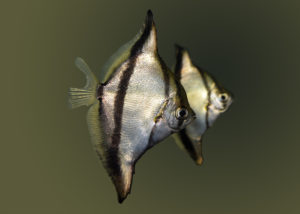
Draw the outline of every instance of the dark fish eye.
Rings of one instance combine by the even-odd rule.
[[[188,110],[187,109],[183,107],[179,107],[176,111],[176,118],[180,120],[186,119],[188,116]]]
[[[221,102],[225,102],[227,100],[228,96],[224,93],[222,94],[220,94],[219,97],[221,101]]]

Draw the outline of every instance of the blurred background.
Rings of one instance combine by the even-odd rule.
[[[204,213],[209,214],[226,213],[290,213],[300,213],[299,197],[300,193],[299,119],[300,19],[300,1],[253,0],[243,1],[234,0],[162,1],[155,0],[149,1],[57,0],[47,1],[1,1],[0,17],[1,27],[1,131],[0,158],[0,213],[75,213],[131,213]],[[100,77],[101,67],[115,50],[132,38],[141,28],[148,9],[152,9],[157,28],[159,52],[170,68],[175,63],[174,42],[187,47],[195,64],[204,68],[235,95],[235,100],[228,112],[221,116],[207,133],[204,140],[204,164],[200,168],[170,139],[149,150],[137,164],[131,193],[123,204],[119,206],[113,185],[92,149],[86,123],[87,108],[71,110],[67,108],[67,92],[69,87],[82,87],[85,83],[84,75],[74,66],[74,57],[81,56]]]

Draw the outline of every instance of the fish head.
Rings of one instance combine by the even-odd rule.
[[[177,78],[183,86],[186,91],[188,95],[189,102],[191,103],[192,108],[194,108],[197,114],[197,123],[193,123],[188,129],[193,129],[193,132],[198,135],[201,133],[201,135],[205,132],[207,128],[211,126],[220,114],[228,110],[233,101],[233,96],[230,92],[225,89],[217,82],[215,78],[193,63],[189,54],[187,50],[179,45],[175,45],[176,49],[176,55],[175,74]]]
[[[233,101],[233,94],[218,84],[211,76],[207,75],[206,74],[206,79],[208,86],[210,89],[209,97],[210,103],[207,110],[209,111],[208,118],[209,125],[211,126],[219,115],[223,113],[228,110],[231,105]]]
[[[233,97],[232,94],[224,89],[222,90],[214,89],[213,91],[212,89],[210,96],[211,104],[213,107],[215,109],[221,113],[225,112],[229,108],[233,101]]]
[[[216,112],[221,113],[225,112],[229,108],[233,101],[233,97],[232,93],[227,90],[216,81],[212,76],[207,73],[204,73],[205,81],[206,81],[209,93],[209,96],[210,104],[209,108],[214,109]]]
[[[173,132],[177,132],[183,129],[189,124],[196,118],[196,114],[195,113],[190,106],[188,102],[186,94],[182,86],[178,82],[177,87],[177,93],[172,94],[169,99],[164,113],[164,117],[166,120],[169,127],[172,131]]]

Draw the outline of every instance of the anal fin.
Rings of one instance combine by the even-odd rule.
[[[111,176],[117,192],[118,194],[118,199],[119,203],[122,203],[126,198],[130,192],[131,190],[132,181],[133,173],[133,166],[129,164],[122,164],[121,167],[121,173],[119,174],[111,174]]]
[[[203,160],[202,145],[202,136],[201,136],[196,139],[190,139],[185,132],[185,130],[180,131],[180,132],[173,135],[174,138],[179,147],[186,151],[195,162],[198,165],[202,165],[204,158]]]

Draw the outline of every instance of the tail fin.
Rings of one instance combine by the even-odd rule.
[[[75,88],[70,88],[69,91],[69,103],[71,108],[76,108],[84,105],[88,106],[92,104],[96,101],[96,90],[99,83],[99,82],[96,77],[92,72],[89,67],[83,59],[79,57],[77,57],[75,61],[75,64],[78,68],[80,70],[85,74],[86,78],[86,84],[83,89]]]

